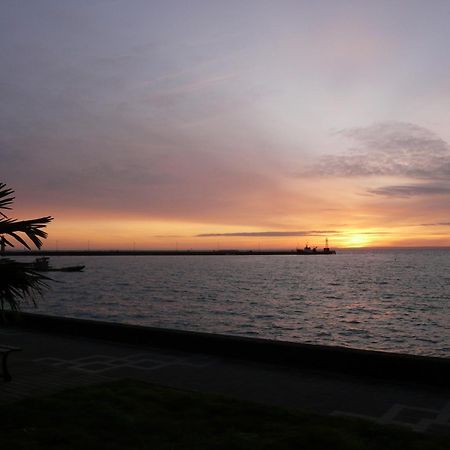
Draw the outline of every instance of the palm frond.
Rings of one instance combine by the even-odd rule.
[[[37,248],[40,249],[42,245],[41,239],[45,239],[47,237],[47,233],[42,229],[54,219],[50,216],[28,220],[19,221],[15,219],[5,218],[0,218],[0,235],[6,234],[14,239],[28,249],[31,249],[30,245],[17,233],[22,233],[26,235]],[[5,240],[7,245],[13,246],[10,241]]]
[[[51,281],[51,279],[33,270],[25,263],[19,263],[10,259],[4,258],[0,260],[0,312],[5,310],[7,306],[13,311],[19,311],[22,302],[29,299],[35,307],[36,305],[36,299],[42,295],[43,289],[47,287],[47,281]]]
[[[10,205],[13,203],[15,197],[11,195],[15,192],[11,189],[7,188],[5,184],[4,183],[0,183],[0,209],[11,209]]]
[[[36,298],[42,295],[43,289],[47,287],[47,281],[52,280],[33,270],[30,264],[20,263],[10,259],[0,258],[0,319],[3,318],[1,314],[7,306],[13,311],[19,311],[21,303],[26,300],[30,300],[36,307]],[[42,247],[42,239],[47,238],[47,234],[43,229],[54,219],[50,216],[47,216],[29,220],[19,220],[10,218],[0,211],[0,252],[4,251],[5,246],[14,247],[13,242],[14,240],[31,250],[29,243],[24,239],[27,238],[39,249]],[[0,182],[0,210],[10,210],[15,197],[12,195],[14,191],[6,187],[6,184]]]

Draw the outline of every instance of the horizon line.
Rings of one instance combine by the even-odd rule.
[[[0,256],[6,256],[10,254],[21,254],[52,253],[56,254],[67,253],[142,253],[146,252],[150,253],[154,252],[175,253],[198,252],[211,253],[236,252],[244,253],[252,252],[256,253],[265,252],[282,252],[286,253],[293,252],[295,253],[298,247],[288,248],[236,248],[230,247],[228,248],[211,249],[213,248],[203,249],[196,248],[174,249],[167,248],[159,249],[136,249],[130,248],[116,249],[112,248],[96,249],[78,249],[74,248],[68,249],[14,249],[6,250],[4,254]],[[333,249],[344,250],[360,250],[364,249],[368,250],[399,249],[450,249],[450,245],[442,246],[351,246],[353,247],[339,246],[333,247]]]

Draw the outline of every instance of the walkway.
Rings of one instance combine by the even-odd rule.
[[[0,382],[0,403],[11,402],[25,397],[56,392],[72,387],[103,382],[126,377],[139,379],[158,384],[188,390],[222,394],[248,400],[324,414],[370,418],[382,423],[405,425],[417,431],[436,431],[450,433],[450,389],[428,387],[412,384],[391,383],[374,379],[351,377],[345,375],[298,369],[228,358],[185,352],[115,343],[83,337],[49,334],[17,328],[0,328],[0,343],[23,347],[23,351],[10,355],[9,366],[14,381],[8,383]]]

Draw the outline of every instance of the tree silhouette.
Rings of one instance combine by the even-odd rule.
[[[19,311],[21,302],[25,300],[31,300],[35,306],[37,297],[42,293],[42,289],[46,286],[46,281],[50,279],[32,270],[29,265],[17,262],[11,259],[2,257],[0,260],[0,311],[3,312],[7,306],[14,311]],[[8,188],[4,183],[0,183],[0,248],[2,255],[4,254],[6,247],[14,247],[13,242],[17,242],[31,250],[30,244],[40,249],[42,245],[42,239],[46,239],[47,234],[43,229],[54,219],[50,216],[28,220],[21,220],[13,219],[4,214],[1,210],[11,210],[11,206],[15,198],[13,195],[14,191]]]

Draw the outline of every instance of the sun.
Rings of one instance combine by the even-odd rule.
[[[370,242],[370,240],[366,235],[360,234],[352,234],[347,237],[346,241],[346,245],[349,247],[363,247],[367,246]]]

